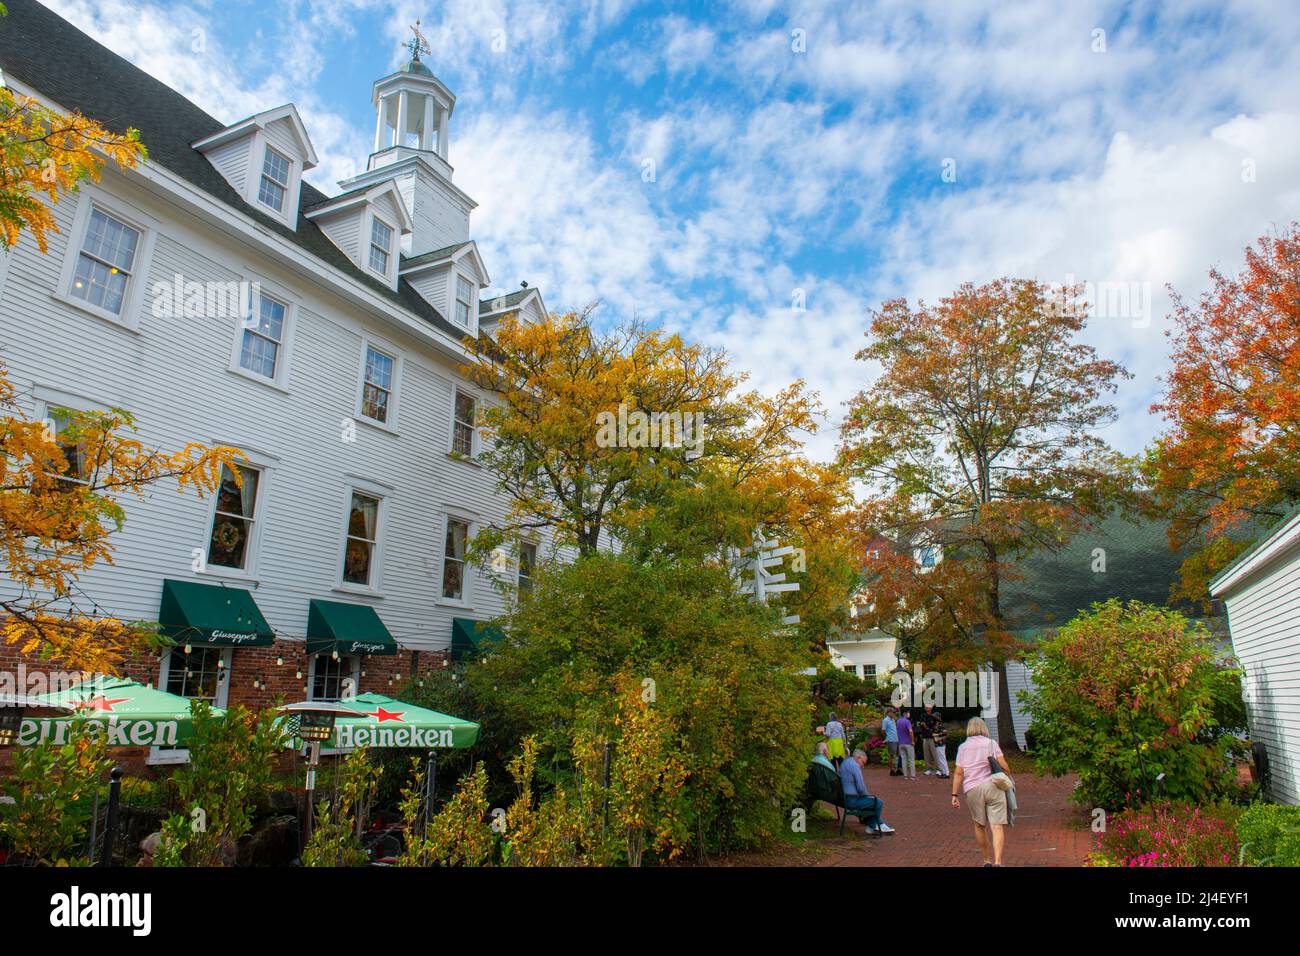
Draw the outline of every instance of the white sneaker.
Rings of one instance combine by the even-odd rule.
[[[877,828],[877,832],[884,834],[891,834],[896,832],[894,828],[882,822]]]
[[[934,773],[932,772],[934,771],[928,770],[924,772],[926,776],[930,776]]]
[[[879,828],[875,826],[864,826],[866,833],[873,835],[877,835],[881,832]]]

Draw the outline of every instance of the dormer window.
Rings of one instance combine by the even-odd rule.
[[[372,225],[369,252],[369,265],[371,269],[383,276],[387,277],[389,270],[394,229],[377,218],[372,218]]]
[[[286,157],[267,146],[265,153],[258,196],[259,202],[280,213],[284,211],[285,198],[289,190],[291,161]]]
[[[456,297],[454,316],[456,322],[466,328],[470,327],[470,318],[473,301],[473,285],[470,280],[463,275],[457,274]]]

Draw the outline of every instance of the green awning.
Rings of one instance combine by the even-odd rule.
[[[243,646],[269,646],[274,640],[273,631],[257,606],[250,592],[240,588],[168,579],[164,580],[159,616],[162,634],[178,645]]]
[[[398,653],[398,645],[372,606],[314,599],[310,602],[307,630],[307,650],[309,654],[337,652],[341,655],[348,654],[391,655]]]
[[[490,644],[503,638],[504,634],[499,627],[489,623],[454,617],[453,624],[452,656],[455,661],[464,660],[474,656],[486,648]]]

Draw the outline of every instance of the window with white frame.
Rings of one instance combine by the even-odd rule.
[[[372,225],[369,252],[369,265],[371,269],[386,277],[388,275],[394,231],[391,227],[376,217],[372,219]]]
[[[378,529],[380,501],[377,497],[354,491],[351,496],[346,529],[346,539],[342,578],[345,583],[369,587],[374,586],[378,539]]]
[[[865,664],[863,667],[863,677],[866,679],[875,679],[877,672],[877,665],[873,664]]]
[[[446,530],[442,580],[442,595],[444,599],[461,601],[465,596],[466,555],[469,537],[469,525],[466,521],[449,517],[446,523]]]
[[[203,700],[216,707],[225,707],[228,699],[229,674],[232,649],[219,647],[190,647],[174,646],[164,653],[158,687],[171,694],[193,700]],[[178,763],[187,761],[189,752],[185,746],[164,746],[152,748],[149,763]]]
[[[258,194],[258,201],[279,213],[284,211],[285,200],[289,190],[291,162],[288,158],[269,147],[266,147]]]
[[[254,532],[261,474],[257,469],[240,465],[233,470],[228,466],[223,466],[215,503],[207,555],[207,564],[214,567],[248,571],[252,554],[251,544]]]
[[[364,370],[361,415],[384,424],[388,421],[392,394],[394,373],[396,362],[395,358],[371,346],[367,346]]]
[[[92,207],[70,288],[72,296],[115,315],[121,315],[142,237],[139,230],[112,216],[97,207]]]
[[[277,376],[285,332],[286,304],[259,292],[255,294],[250,304],[250,313],[244,321],[239,358],[239,368],[273,381]]]
[[[79,439],[78,428],[75,418],[76,411],[59,407],[47,407],[46,416],[51,426],[55,441],[67,462],[67,468],[58,477],[59,483],[78,484],[88,484],[91,477],[90,465],[87,459],[85,442]]]
[[[520,594],[532,592],[534,571],[536,566],[537,548],[536,543],[523,541],[519,545],[519,550],[517,580],[517,589]]]
[[[453,423],[452,449],[455,453],[472,457],[475,452],[475,427],[476,405],[474,397],[458,390],[455,395]]]
[[[356,696],[360,669],[360,657],[351,655],[341,656],[330,653],[313,654],[308,699],[315,701],[337,701]]]
[[[469,328],[473,302],[473,283],[463,275],[458,274],[456,284],[456,299],[454,311],[454,317],[456,322],[464,327]]]

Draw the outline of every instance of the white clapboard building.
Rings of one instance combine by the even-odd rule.
[[[507,504],[475,457],[481,437],[474,427],[478,396],[459,373],[466,338],[484,335],[507,314],[543,317],[543,299],[532,287],[488,298],[495,283],[470,233],[474,201],[454,184],[449,152],[455,95],[415,55],[367,91],[376,117],[374,148],[361,171],[328,197],[303,179],[317,162],[308,127],[293,104],[277,104],[232,124],[221,122],[33,1],[13,0],[0,27],[0,66],[7,86],[62,110],[77,110],[117,131],[137,127],[150,159],[136,171],[111,168],[57,205],[58,232],[43,255],[28,236],[0,259],[0,353],[26,413],[61,424],[68,410],[124,408],[136,417],[142,442],[176,450],[189,441],[235,446],[248,456],[241,489],[232,480],[206,501],[161,485],[142,500],[128,500],[114,561],[82,576],[79,607],[127,619],[160,621],[178,648],[130,669],[168,689],[217,701],[266,700],[274,692],[336,698],[350,679],[365,690],[441,662],[453,645],[468,652],[485,635],[472,625],[500,614],[509,600],[464,561],[465,543],[482,524],[503,517]],[[526,585],[532,563],[550,541],[524,540],[501,573]]]
[[[1225,604],[1233,651],[1245,672],[1244,691],[1252,742],[1263,745],[1268,758],[1269,796],[1279,802],[1300,806],[1300,509],[1293,510],[1210,583],[1210,594]]]

